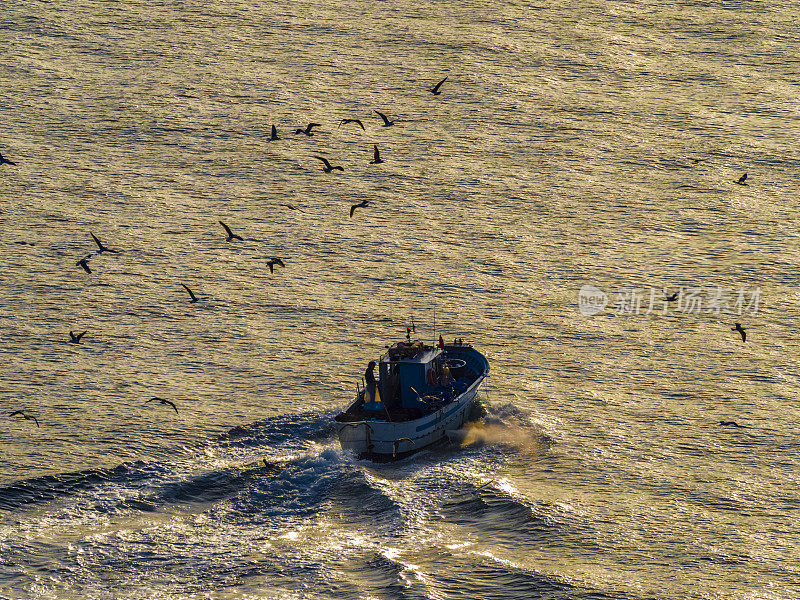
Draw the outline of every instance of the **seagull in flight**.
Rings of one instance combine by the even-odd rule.
[[[195,295],[190,288],[188,288],[185,284],[181,284],[184,288],[189,294],[191,298],[190,303],[195,303],[199,301],[199,300]]]
[[[79,344],[82,337],[85,335],[86,331],[76,335],[73,331],[69,331],[70,337],[70,343],[72,343]]]
[[[16,163],[9,160],[3,157],[1,153],[0,155],[0,165],[4,164],[8,164],[14,166],[16,166]]]
[[[381,164],[379,163],[385,162],[381,159],[379,150],[377,146],[378,145],[374,145],[374,156],[373,160],[371,160],[369,164]]]
[[[8,417],[19,415],[23,417],[24,419],[28,420],[32,420],[36,423],[37,427],[40,427],[38,420],[35,416],[25,414],[22,410],[18,410],[13,412],[9,413]]]
[[[92,272],[88,265],[88,260],[92,255],[90,254],[85,257],[78,261],[77,260],[76,266],[81,266],[87,273],[91,274]]]
[[[271,128],[271,133],[270,137],[267,141],[275,141],[280,139],[277,134],[277,130],[275,125],[273,124]]]
[[[739,179],[734,182],[740,185],[748,185],[746,182],[747,177],[747,173],[744,173]]]
[[[276,257],[271,257],[267,263],[268,266],[271,274],[274,273],[274,266],[279,266],[285,269],[285,265],[281,259]]]
[[[361,120],[357,119],[353,119],[345,118],[346,119],[342,119],[339,126],[346,124],[352,123],[356,123],[358,125],[363,129],[361,130],[365,130],[365,128]]]
[[[231,229],[225,223],[221,221],[218,221],[223,227],[228,235],[226,241],[230,242],[231,241],[235,239],[237,239],[241,241],[244,239],[237,235],[232,233]]]
[[[308,136],[309,136],[313,135],[312,128],[321,126],[320,124],[314,123],[309,123],[305,129],[300,128],[296,129],[295,134],[298,134],[303,133]]]
[[[177,415],[178,414],[178,410],[174,402],[158,397],[154,397],[152,398],[145,403],[148,403],[154,401],[158,401],[160,404],[172,406],[172,407],[175,411]]]
[[[678,300],[679,292],[675,292],[674,294],[670,295],[665,294],[665,300],[669,302]]]
[[[97,245],[99,249],[97,253],[99,254],[106,251],[112,253],[116,253],[117,251],[108,248],[104,246],[100,240],[92,233],[94,232],[90,232],[90,234],[93,239]]]
[[[429,90],[433,95],[438,95],[442,93],[439,89],[442,84],[448,79],[447,75],[446,77],[437,83],[434,87]]]
[[[740,323],[735,323],[735,327],[731,328],[732,331],[737,331],[741,334],[742,340],[744,343],[746,340],[746,330],[742,327]]]
[[[352,218],[354,213],[357,208],[366,207],[368,206],[369,202],[368,200],[363,200],[363,201],[357,204],[351,206],[350,211],[350,218]]]
[[[314,155],[314,158],[318,159],[324,163],[323,172],[327,173],[331,173],[333,170],[337,170],[341,171],[345,170],[340,165],[332,166],[326,158],[319,156]]]
[[[381,118],[383,121],[383,126],[386,127],[394,125],[394,121],[388,119],[386,115],[376,110],[373,111],[378,114]]]
[[[291,210],[295,210],[301,212],[306,212],[301,209],[298,208],[291,204],[281,204],[281,206],[285,207]]]
[[[720,421],[719,424],[721,426],[730,426],[740,428],[746,427],[746,426],[738,424],[737,422],[733,421]]]

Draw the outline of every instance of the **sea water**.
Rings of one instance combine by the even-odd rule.
[[[468,598],[793,600],[800,597],[798,340],[800,315],[798,187],[798,5],[785,2],[520,1],[344,2],[9,0],[1,14],[0,154],[17,165],[0,164],[0,312],[2,319],[0,414],[0,599]],[[341,451],[331,419],[353,399],[364,368],[413,323],[421,340],[463,338],[488,356],[492,370],[480,393],[485,415],[462,440],[387,466],[357,460]],[[326,175],[316,155],[344,168]],[[244,239],[228,241],[219,220]],[[116,253],[98,251],[90,232]],[[87,332],[79,344],[69,343],[69,332]],[[385,162],[369,165],[376,144]],[[315,122],[312,137],[293,132]],[[89,274],[75,263],[88,254]],[[396,122],[385,128],[375,110]],[[438,96],[428,91],[446,76]],[[274,256],[287,266],[267,269]]]

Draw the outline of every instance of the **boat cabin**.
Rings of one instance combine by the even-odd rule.
[[[389,409],[417,409],[424,410],[427,406],[425,396],[434,395],[439,384],[444,382],[444,360],[442,350],[436,347],[426,346],[418,341],[416,342],[399,342],[390,347],[386,354],[381,357],[378,364],[379,370],[379,393],[381,399]]]
[[[444,351],[437,347],[425,345],[420,341],[405,341],[394,343],[378,361],[377,386],[375,398],[364,388],[360,389],[355,403],[336,417],[337,421],[347,422],[365,420],[409,421],[431,413],[441,408],[465,391],[478,376],[480,365],[469,366],[465,359],[472,350],[468,345],[446,345]]]

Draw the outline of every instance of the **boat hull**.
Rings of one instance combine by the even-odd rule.
[[[484,376],[480,376],[468,389],[437,411],[415,420],[396,422],[377,419],[342,423],[336,423],[339,439],[343,450],[352,452],[359,457],[382,462],[402,459],[423,449],[447,441],[447,430],[455,430],[460,428],[466,423],[477,394],[477,390]]]

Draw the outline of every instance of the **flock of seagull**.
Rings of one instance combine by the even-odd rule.
[[[341,165],[334,165],[325,157],[317,155],[312,156],[323,163],[322,169],[324,173],[331,173],[336,170],[345,171]],[[94,233],[90,232],[91,237],[97,246],[96,254],[109,253],[115,253],[119,251],[108,248]],[[313,128],[323,126],[319,123],[309,122],[305,128],[298,127],[293,133],[313,136]],[[226,241],[231,242],[235,240],[244,241],[242,237],[234,233],[226,223],[220,220],[219,223],[227,234]],[[38,420],[35,416],[28,414],[21,410],[17,410],[9,413],[9,417],[19,416],[25,419],[34,421],[37,427],[41,427]],[[286,267],[281,257],[270,257],[266,264],[269,268],[270,273],[274,273],[274,266]],[[80,266],[88,274],[93,273],[88,262],[94,254],[89,254],[77,261],[76,266]],[[359,118],[342,118],[338,126],[354,124],[366,131],[364,124]],[[368,164],[379,164],[384,163],[377,145],[373,143],[373,159]],[[178,409],[174,402],[158,397],[150,398],[146,403],[157,401],[163,405],[171,406],[178,414]],[[358,208],[364,208],[369,206],[369,200],[363,200],[356,204],[350,206],[349,215],[351,219]],[[69,343],[80,344],[83,337],[87,332],[75,333],[71,330]],[[440,88],[449,77],[444,77],[433,87],[427,90],[432,94],[437,96],[441,94]],[[373,110],[381,118],[383,127],[390,127],[396,122],[390,119],[382,112]],[[739,333],[743,342],[746,342],[746,331],[738,322],[731,330]],[[182,283],[183,287],[189,295],[191,304],[201,301],[190,288]],[[278,136],[277,127],[273,123],[268,141],[276,141],[282,139]],[[747,185],[747,172],[733,182],[739,185]],[[0,154],[0,165],[7,164],[16,167],[16,163],[7,159]],[[666,301],[675,301],[679,297],[677,292],[672,295],[666,295]],[[282,204],[285,208],[302,212],[299,208],[291,204]],[[720,422],[720,425],[739,425],[734,422]]]
[[[93,272],[89,264],[89,259],[96,255],[104,253],[118,253],[119,251],[106,247],[94,233],[90,231],[90,235],[97,247],[96,251],[85,256],[76,262],[76,266],[81,267],[88,275]],[[323,163],[322,169],[324,173],[330,173],[337,170],[344,171],[342,165],[332,165],[326,157],[315,155],[312,156]],[[224,228],[227,242],[244,241],[242,237],[234,233],[226,223],[221,220],[217,222]],[[312,136],[314,127],[322,127],[320,123],[309,122],[305,128],[299,127],[294,131],[294,135],[301,134]],[[39,419],[21,410],[16,410],[8,414],[9,418],[17,416],[27,420],[31,420],[40,428]],[[270,257],[266,264],[272,274],[276,265],[285,269],[285,264],[281,257]],[[361,119],[353,118],[342,118],[338,126],[353,124],[360,126],[362,130],[367,131]],[[174,402],[158,397],[154,397],[144,403],[156,402],[173,408],[178,415],[178,408]],[[394,120],[378,110],[373,110],[382,120],[382,127],[389,127],[395,124]],[[368,163],[374,165],[383,163],[378,146],[373,143],[373,159]],[[350,206],[349,215],[351,219],[357,209],[368,207],[370,203],[367,199]],[[80,344],[83,337],[88,331],[77,333],[69,331],[70,338],[69,343]],[[445,77],[427,91],[436,96],[442,93],[440,88],[449,77]],[[201,301],[189,287],[180,283],[189,295],[191,304]],[[275,141],[280,140],[276,126],[273,123],[268,141]],[[8,164],[15,167],[17,163],[7,159],[0,154],[0,165]],[[283,207],[300,212],[305,212],[291,204],[282,204]]]

